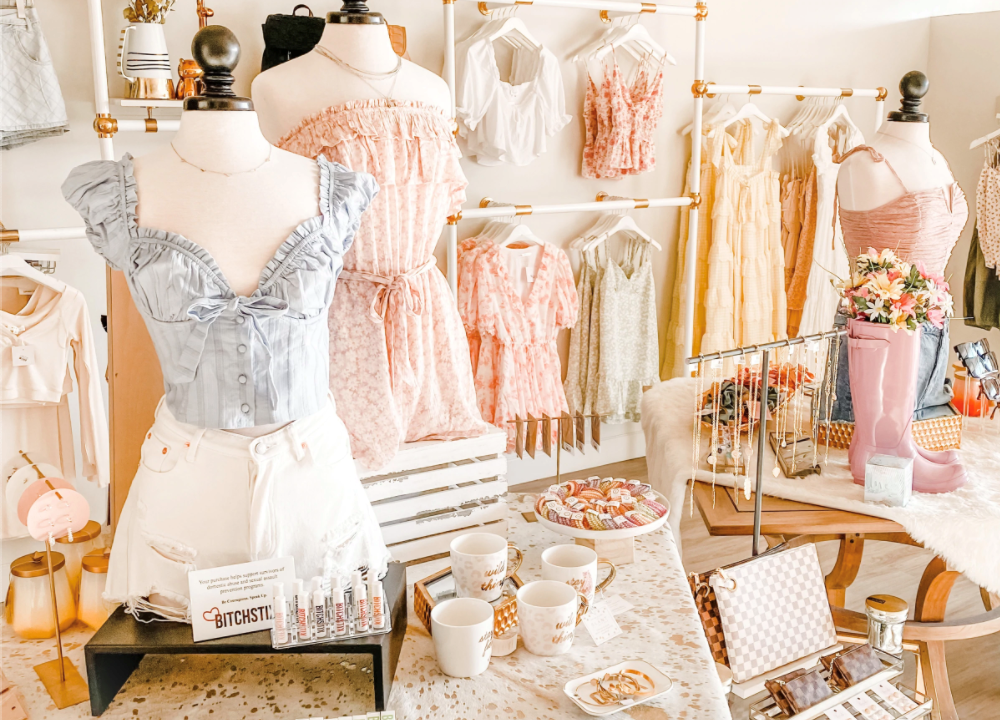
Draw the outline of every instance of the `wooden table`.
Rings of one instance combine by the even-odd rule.
[[[766,496],[762,500],[761,533],[771,546],[785,542],[795,545],[835,540],[840,543],[837,562],[826,578],[827,591],[838,629],[866,633],[867,621],[863,614],[844,609],[846,591],[857,577],[866,541],[880,541],[922,547],[907,534],[901,525],[886,519]],[[917,690],[934,698],[935,716],[945,720],[959,720],[950,689],[945,654],[945,641],[974,638],[1000,632],[1000,599],[983,591],[983,599],[987,612],[975,618],[945,621],[945,611],[952,588],[960,573],[949,568],[944,560],[936,556],[925,569],[919,586],[912,622],[907,623],[903,638],[917,657]],[[737,507],[734,489],[717,486],[713,494],[712,486],[696,481],[693,493],[701,515],[711,535],[722,536],[753,535],[754,499],[741,501]]]

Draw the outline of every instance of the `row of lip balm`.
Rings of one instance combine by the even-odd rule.
[[[382,582],[375,577],[367,585],[360,571],[354,571],[350,588],[346,590],[341,587],[339,579],[333,577],[329,594],[325,591],[323,577],[313,577],[311,592],[305,590],[304,581],[298,578],[294,582],[294,592],[289,615],[289,604],[284,595],[284,583],[274,582],[273,591],[274,641],[278,645],[355,635],[384,630],[386,626],[386,610]]]

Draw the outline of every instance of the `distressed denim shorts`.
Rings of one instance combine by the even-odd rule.
[[[386,571],[389,557],[374,513],[358,477],[345,426],[337,415],[332,398],[325,409],[258,439],[216,429],[202,429],[175,420],[161,399],[153,426],[147,433],[141,451],[141,461],[121,515],[113,543],[105,599],[125,606],[131,614],[153,613],[167,620],[190,621],[187,572],[289,555],[294,558],[296,577],[307,579],[314,576],[335,577],[346,587],[352,571],[364,566],[381,577]]]
[[[63,134],[68,131],[67,116],[64,101],[35,9],[26,3],[20,11],[13,0],[4,0],[0,6],[0,148],[5,149],[16,147],[46,137]]]

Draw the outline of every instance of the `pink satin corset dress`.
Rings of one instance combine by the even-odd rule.
[[[857,152],[867,151],[875,162],[884,162],[904,190],[903,195],[879,207],[866,211],[850,211],[840,207],[840,216],[845,243],[849,257],[853,260],[870,247],[880,251],[886,248],[893,250],[900,258],[912,263],[921,262],[931,274],[943,275],[948,261],[968,218],[968,206],[966,198],[958,183],[911,192],[884,156],[870,146],[859,145],[844,155],[841,162]]]
[[[445,277],[435,264],[434,250],[447,217],[458,212],[464,201],[467,181],[460,166],[460,152],[453,134],[454,122],[439,109],[421,102],[355,101],[329,108],[307,118],[277,144],[280,148],[313,158],[321,154],[354,170],[372,174],[379,184],[379,193],[361,219],[355,240],[347,254],[330,312],[330,383],[339,413],[350,433],[353,456],[371,470],[383,468],[395,456],[402,442],[434,439],[445,440],[478,436],[490,429],[479,413],[465,329]]]

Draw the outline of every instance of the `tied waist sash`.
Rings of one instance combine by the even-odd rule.
[[[416,282],[419,277],[432,270],[436,265],[436,258],[432,256],[424,264],[403,273],[390,277],[359,271],[341,271],[340,280],[369,283],[375,285],[375,292],[370,303],[368,314],[371,321],[384,326],[391,387],[395,390],[399,381],[415,388],[416,381],[409,358],[407,340],[403,323],[399,322],[401,311],[404,316],[417,317],[423,314],[426,304],[421,284]]]

